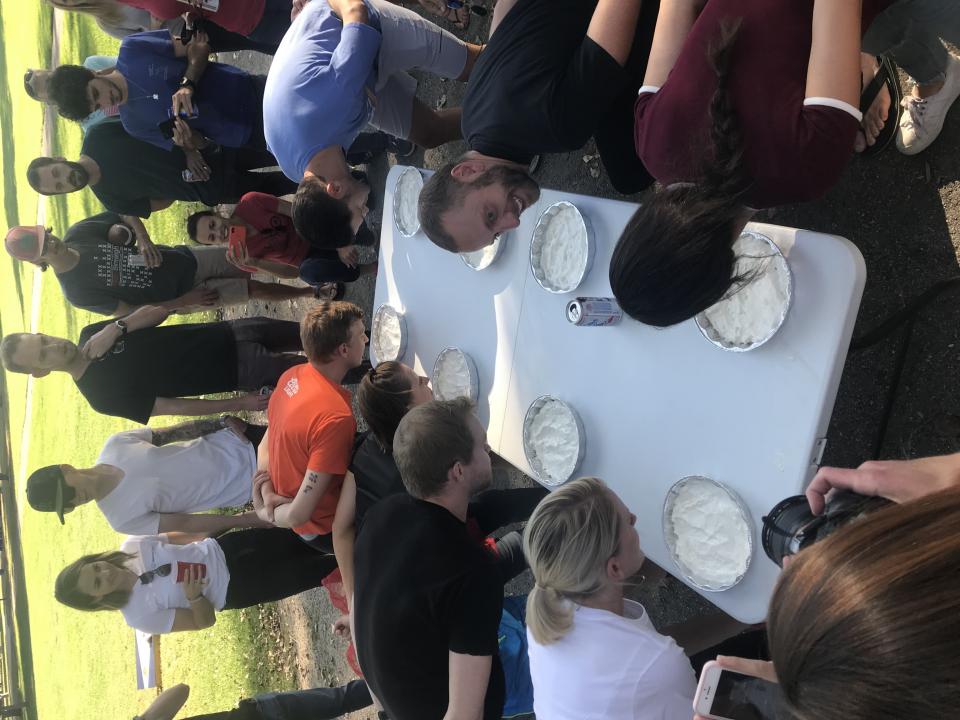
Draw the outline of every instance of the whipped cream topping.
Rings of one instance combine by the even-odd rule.
[[[377,349],[377,358],[380,362],[398,360],[401,340],[401,321],[395,311],[386,310],[376,314],[373,332]]]
[[[472,397],[470,370],[464,353],[456,348],[442,354],[434,368],[432,381],[436,396],[442,400],[450,400],[459,397]]]
[[[555,289],[565,291],[573,290],[583,272],[587,257],[586,231],[581,217],[575,208],[564,205],[554,214],[550,216],[543,232],[543,239],[538,263],[548,284]]]
[[[404,234],[411,235],[419,231],[419,221],[417,211],[419,195],[423,185],[422,178],[417,170],[409,170],[403,172],[398,180],[395,192],[399,197],[398,212],[396,219],[398,226]]]
[[[531,420],[527,437],[529,448],[539,463],[543,473],[547,475],[550,481],[557,484],[567,481],[575,471],[578,460],[581,440],[575,418],[568,407],[564,403],[552,398],[545,401]]]

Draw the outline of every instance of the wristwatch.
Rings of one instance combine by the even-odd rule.
[[[194,81],[185,76],[184,75],[181,80],[179,86],[181,88],[185,88],[185,87],[189,88],[193,91],[197,90]]]
[[[118,319],[113,323],[121,330],[121,337],[125,336],[128,331],[128,327],[126,322],[122,319]]]

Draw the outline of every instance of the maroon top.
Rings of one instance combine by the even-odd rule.
[[[709,105],[716,88],[716,77],[708,61],[708,47],[718,40],[721,21],[743,18],[732,53],[728,89],[744,138],[745,165],[751,182],[744,204],[757,209],[815,199],[825,193],[839,178],[852,152],[859,121],[847,110],[823,104],[804,105],[808,61],[811,47],[813,0],[708,0],[692,29],[666,82],[658,92],[641,92],[635,104],[635,150],[650,173],[663,185],[698,181],[705,152],[711,152]],[[863,29],[893,0],[864,0]]]
[[[245,242],[249,255],[254,258],[270,260],[297,267],[303,262],[310,250],[310,245],[296,232],[291,218],[278,212],[279,199],[272,195],[256,192],[250,192],[243,195],[234,212],[234,216],[245,221],[257,230],[257,235],[246,237]]]
[[[225,29],[246,36],[255,29],[263,17],[265,0],[220,0],[220,6],[216,12],[202,11],[203,17]],[[187,12],[199,12],[190,5],[174,0],[118,0],[123,4],[148,11],[152,16],[165,20],[173,19]]]

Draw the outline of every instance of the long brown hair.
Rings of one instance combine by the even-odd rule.
[[[126,591],[115,591],[98,598],[91,597],[79,591],[77,584],[81,569],[90,564],[100,561],[108,562],[118,568],[125,568],[127,562],[135,556],[121,551],[111,551],[102,553],[84,555],[63,569],[59,574],[55,582],[55,596],[58,601],[72,608],[85,611],[116,610],[120,609],[128,603],[130,598],[130,593]]]
[[[396,361],[385,361],[372,368],[361,380],[357,394],[357,402],[361,415],[382,448],[386,451],[392,451],[393,437],[400,422],[408,410],[412,397],[412,390],[409,379],[404,374],[402,364]]]
[[[960,489],[951,489],[911,502],[882,509],[797,555],[782,575],[771,602],[768,625],[771,655],[789,709],[798,720],[927,720],[956,717],[960,688]]]

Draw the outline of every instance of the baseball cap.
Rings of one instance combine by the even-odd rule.
[[[35,226],[17,226],[10,229],[7,234],[5,240],[6,248],[9,254],[18,259],[30,262],[36,262],[42,255],[44,250],[45,228],[39,224]]]
[[[38,469],[28,477],[26,492],[28,503],[36,510],[44,512],[55,512],[60,520],[61,524],[65,524],[64,515],[64,507],[66,500],[72,500],[75,493],[72,487],[66,485],[61,467],[57,465],[51,465]]]

